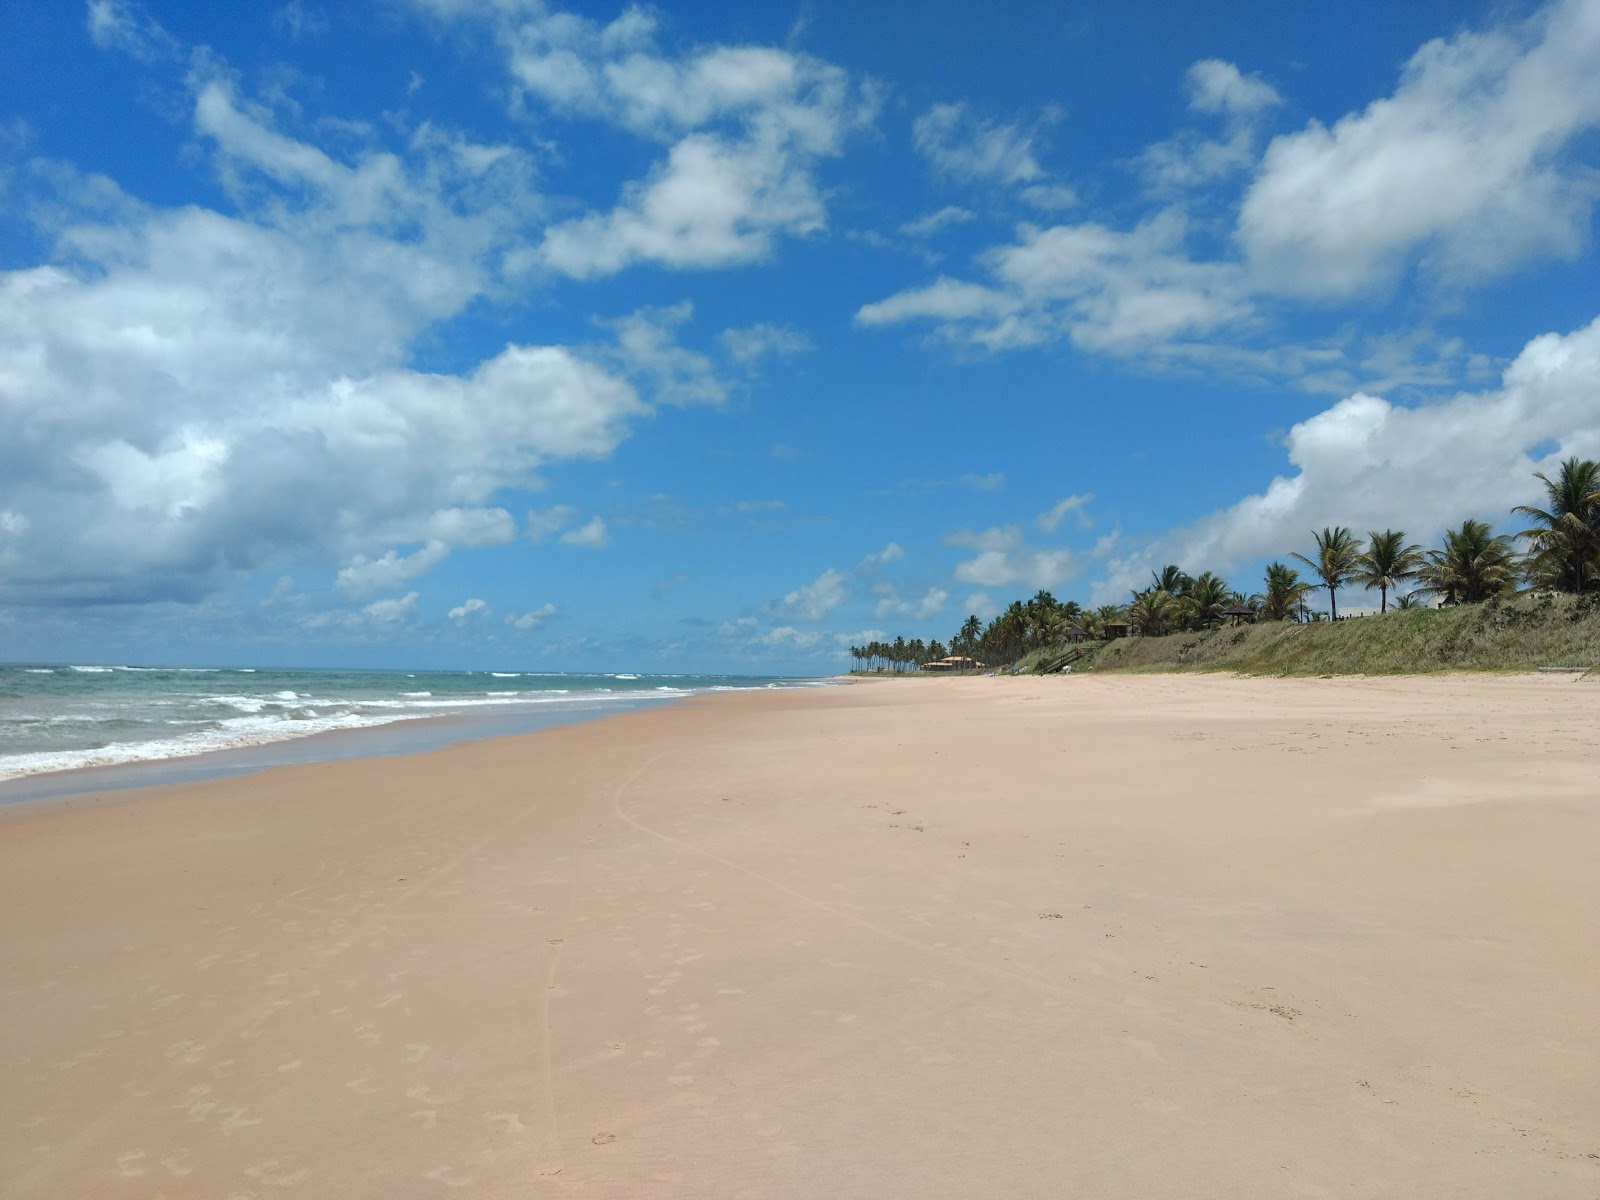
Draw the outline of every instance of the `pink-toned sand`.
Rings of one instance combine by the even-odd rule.
[[[244,778],[15,809],[0,815],[0,1196],[32,1198],[795,1197],[1385,1197],[1584,1198],[1600,1194],[1600,685],[1563,677],[1265,681],[1202,676],[1107,678],[880,681],[833,689],[733,696],[413,757],[286,768]]]

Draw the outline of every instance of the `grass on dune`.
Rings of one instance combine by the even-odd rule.
[[[1332,623],[1275,623],[1121,640],[1094,646],[1074,665],[1074,671],[1156,672],[1190,670],[1229,671],[1253,674],[1380,674],[1459,670],[1482,671],[1526,671],[1545,667],[1600,668],[1600,597],[1557,596],[1515,598],[1443,609],[1408,609]],[[1037,666],[1024,660],[1019,670]]]

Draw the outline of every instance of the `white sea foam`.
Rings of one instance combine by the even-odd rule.
[[[24,669],[25,673],[34,674],[55,674],[55,670],[48,668],[29,668]]]
[[[71,665],[69,669],[75,672],[96,674],[113,672],[116,668],[104,666],[84,665]]]
[[[289,723],[277,718],[256,719],[238,718],[220,723],[220,728],[186,733],[172,738],[78,750],[28,753],[0,759],[0,781],[51,772],[136,762],[151,762],[273,743],[316,733],[363,728],[412,719],[424,714],[412,714],[381,717],[346,715]]]
[[[106,705],[91,699],[91,709],[48,715],[50,725],[92,723],[148,720],[148,739],[65,750],[40,749],[0,756],[0,780],[76,768],[162,760],[284,741],[328,731],[349,730],[453,713],[538,711],[551,706],[590,710],[612,709],[623,705],[662,703],[700,691],[748,690],[731,685],[690,688],[646,683],[637,688],[550,689],[431,694],[422,691],[370,698],[334,697],[311,698],[293,690],[154,695],[139,702],[144,718],[123,708],[120,698]],[[109,673],[116,668],[83,665],[72,669],[93,674]],[[493,672],[495,678],[516,678],[518,673]],[[54,673],[50,668],[31,668],[36,673]]]
[[[498,678],[516,678],[521,677],[519,673],[490,672],[489,674],[493,677]]]

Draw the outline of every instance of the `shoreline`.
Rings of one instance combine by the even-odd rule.
[[[1542,676],[1328,680],[1086,676],[941,680],[937,686],[796,689],[699,696],[658,708],[400,756],[325,762],[133,791],[138,803],[23,803],[0,812],[0,1059],[15,1085],[0,1097],[0,1195],[9,1200],[281,1195],[876,1195],[1058,1197],[1064,1186],[1111,1200],[1167,1194],[1180,1178],[1196,1193],[1591,1197],[1600,1183],[1596,911],[1600,694]]]
[[[234,777],[286,765],[422,753],[460,743],[530,733],[549,728],[648,709],[699,695],[719,694],[719,689],[706,689],[669,696],[640,696],[620,700],[597,694],[573,696],[558,703],[538,702],[472,711],[439,711],[341,728],[324,728],[235,745],[158,756],[33,771],[0,779],[0,808],[100,790],[122,790]],[[837,679],[793,681],[780,687],[808,687],[836,683]]]

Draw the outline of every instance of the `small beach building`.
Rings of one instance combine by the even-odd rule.
[[[1131,626],[1127,621],[1118,620],[1106,622],[1103,627],[1105,636],[1108,640],[1128,637],[1131,632]]]

